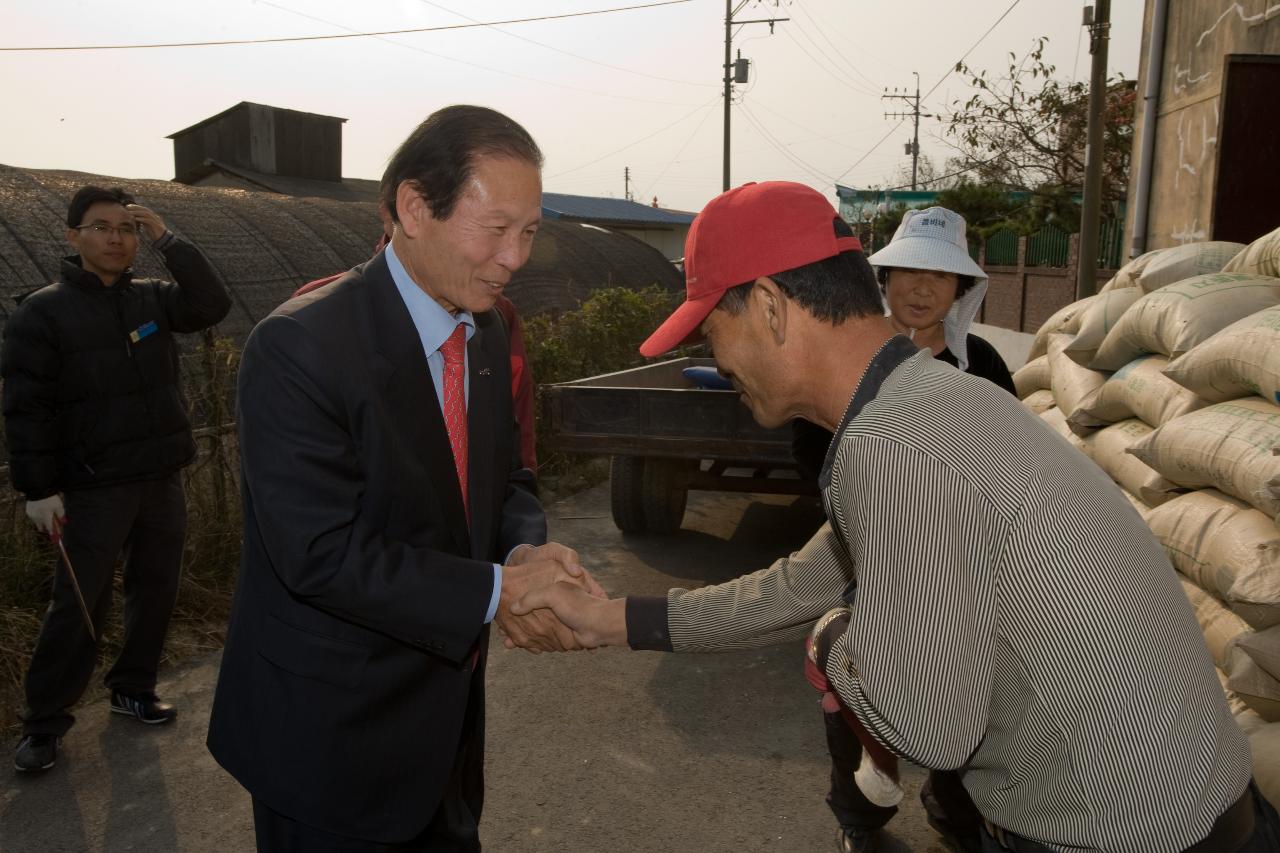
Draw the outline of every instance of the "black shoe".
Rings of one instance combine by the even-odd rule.
[[[166,723],[176,718],[178,712],[172,705],[161,701],[153,694],[127,695],[114,690],[111,693],[110,712],[133,717],[143,723],[153,725]]]
[[[22,738],[15,754],[14,767],[21,772],[38,772],[47,770],[53,767],[55,763],[59,738],[55,735],[49,734],[28,734]]]
[[[841,853],[872,853],[879,849],[880,832],[877,828],[849,827],[841,826],[838,832],[837,839],[837,850]]]

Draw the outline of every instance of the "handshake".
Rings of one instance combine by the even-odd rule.
[[[513,551],[502,571],[502,587],[495,620],[502,634],[507,648],[523,648],[531,652],[579,650],[626,644],[625,598],[609,599],[603,589],[581,566],[577,552],[558,542],[539,546],[522,546]]]

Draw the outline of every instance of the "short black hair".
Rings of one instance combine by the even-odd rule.
[[[423,121],[395,151],[383,175],[380,186],[381,201],[387,208],[393,221],[400,222],[395,196],[402,181],[412,181],[429,205],[434,218],[442,220],[450,216],[466,181],[470,178],[476,157],[483,155],[504,156],[522,160],[540,168],[544,162],[542,153],[530,134],[519,124],[505,115],[489,108],[469,105],[453,105],[434,112]]]
[[[133,196],[119,187],[108,189],[92,185],[86,185],[77,190],[70,203],[67,214],[67,227],[74,228],[84,223],[82,221],[87,210],[94,204],[101,202],[117,203],[123,206],[135,203]]]
[[[964,295],[967,291],[973,287],[976,282],[976,278],[971,275],[957,274],[957,285],[955,298],[958,299]],[[877,279],[883,293],[887,287],[890,272],[896,269],[905,269],[896,267],[879,267],[876,271]]]
[[[818,319],[838,325],[850,317],[883,316],[884,310],[872,269],[861,251],[849,250],[816,262],[769,276],[787,296]],[[732,287],[723,294],[717,306],[734,315],[741,313],[746,304],[749,292],[755,284],[751,281]],[[833,228],[837,237],[853,237],[852,229],[842,218],[833,219]]]

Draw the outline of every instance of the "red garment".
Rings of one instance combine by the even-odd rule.
[[[812,639],[807,637],[804,661],[804,676],[811,686],[821,694],[823,713],[834,713],[838,711],[876,767],[897,782],[899,778],[897,757],[878,741],[868,731],[834,691],[827,677],[811,659],[808,653]]]
[[[513,410],[519,424],[521,436],[521,458],[525,466],[536,473],[537,469],[535,431],[535,396],[533,376],[528,362],[519,315],[514,304],[504,296],[499,296],[496,307],[503,315],[508,331],[513,403]]]
[[[521,436],[521,458],[524,465],[536,473],[535,391],[533,379],[523,339],[521,323],[515,305],[504,296],[499,296],[495,307],[503,314],[508,334],[512,389],[513,409],[519,424]],[[313,291],[341,278],[344,272],[307,283],[295,291],[290,298],[294,298]],[[377,250],[382,250],[386,239],[378,244]]]

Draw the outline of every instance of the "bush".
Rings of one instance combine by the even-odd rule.
[[[538,387],[538,413],[541,414],[541,386],[580,379],[639,366],[646,361],[638,352],[638,347],[677,306],[682,296],[651,286],[642,290],[611,288],[598,290],[577,309],[556,316],[538,315],[524,320],[524,335],[531,372]],[[540,479],[554,486],[570,482],[577,488],[602,480],[597,463],[574,463],[564,454],[550,451],[543,423],[539,420],[537,428],[537,449]]]

